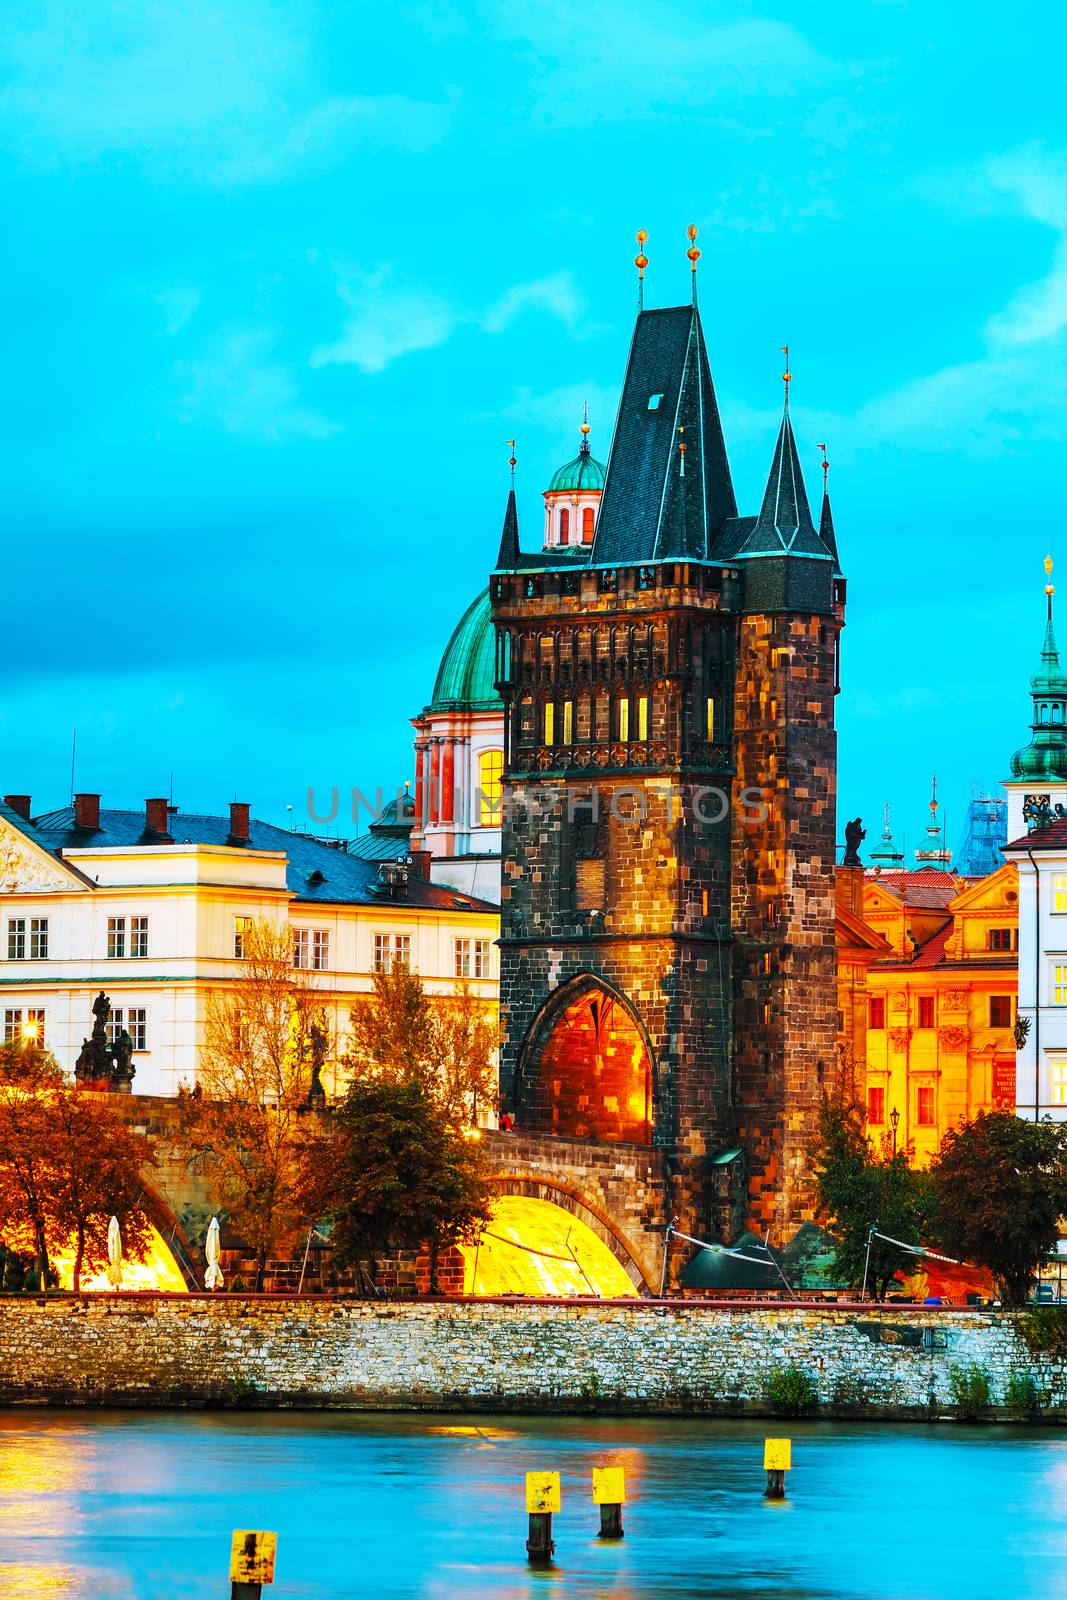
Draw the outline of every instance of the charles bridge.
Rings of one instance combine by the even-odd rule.
[[[547,1201],[582,1221],[612,1252],[641,1294],[658,1294],[661,1283],[668,1175],[666,1153],[649,1146],[482,1130],[491,1184],[502,1195],[518,1195]],[[158,1164],[144,1179],[153,1219],[191,1288],[199,1285],[202,1243],[209,1218],[222,1208],[180,1140],[180,1104],[171,1098],[118,1094],[108,1100],[133,1130],[148,1137]],[[307,1113],[312,1122],[319,1114]]]

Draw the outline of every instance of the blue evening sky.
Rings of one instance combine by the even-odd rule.
[[[1028,724],[1027,680],[1041,643],[1045,547],[1060,548],[1067,638],[1063,455],[1067,421],[1067,131],[1063,110],[1063,5],[827,0],[825,4],[395,0],[23,0],[0,10],[0,193],[4,322],[0,490],[4,535],[2,789],[33,791],[35,808],[67,799],[72,728],[78,728],[78,785],[125,805],[170,788],[183,808],[219,809],[236,796],[273,821],[304,814],[308,787],[394,785],[411,774],[409,717],[426,702],[448,633],[494,559],[507,484],[506,438],[517,436],[523,539],[539,543],[544,482],[575,447],[582,400],[589,400],[595,452],[605,455],[634,312],[633,231],[649,228],[648,304],[674,304],[688,296],[685,224],[700,224],[702,310],[741,510],[757,509],[778,425],[782,343],[791,344],[794,419],[813,500],[819,495],[818,440],[829,442],[836,523],[851,590],[840,709],[841,819],[862,812],[874,844],[884,798],[914,846],[936,766],[954,843],[972,782],[998,781]]]

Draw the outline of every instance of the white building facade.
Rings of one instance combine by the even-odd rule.
[[[366,861],[324,842],[250,820],[248,806],[233,804],[228,818],[183,814],[162,800],[148,800],[142,812],[101,810],[98,795],[78,795],[73,806],[33,817],[28,796],[10,794],[0,806],[0,1019],[4,1041],[35,1036],[71,1077],[84,1040],[92,1033],[94,999],[103,990],[112,1001],[111,1031],[126,1030],[133,1040],[134,1092],[169,1096],[194,1083],[211,998],[239,981],[242,931],[253,918],[292,929],[294,964],[308,971],[341,1056],[354,1000],[373,990],[373,975],[400,958],[421,975],[430,994],[453,993],[461,981],[495,1010],[497,999],[499,917],[493,905],[420,880],[401,863]],[[338,1092],[340,1068],[335,1058],[322,1075],[328,1094]]]
[[[1053,585],[1047,582],[1047,624],[1039,668],[1030,682],[1034,706],[1030,743],[1013,755],[1008,782],[1008,843],[1003,854],[1019,868],[1019,925],[1016,1080],[1016,1111],[1022,1118],[1067,1121],[1067,673],[1061,668],[1053,630],[1052,603]],[[1052,561],[1046,560],[1046,574],[1051,574]]]

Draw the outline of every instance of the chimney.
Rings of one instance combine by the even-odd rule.
[[[250,842],[250,804],[241,802],[230,802],[230,830],[227,842],[230,846],[245,845]]]
[[[31,796],[23,794],[9,794],[4,796],[4,801],[7,806],[26,821],[31,820]]]
[[[432,854],[429,850],[410,851],[411,870],[413,876],[430,881]]]
[[[98,831],[100,826],[100,794],[75,794],[74,799],[74,811],[75,823],[78,828],[85,831]]]
[[[169,839],[168,819],[168,802],[166,798],[155,798],[145,800],[146,821],[145,826],[145,832],[162,840]]]

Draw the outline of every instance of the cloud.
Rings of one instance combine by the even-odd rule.
[[[225,335],[211,352],[199,360],[178,362],[173,372],[181,390],[176,409],[183,421],[205,420],[220,423],[231,433],[280,441],[296,437],[324,439],[341,431],[341,426],[302,403],[293,371],[283,362],[271,357],[275,337],[266,331],[241,330]]]
[[[173,285],[159,289],[153,296],[153,300],[160,308],[163,316],[164,330],[167,335],[173,335],[180,331],[190,320],[199,308],[201,301],[201,291],[196,285]]]
[[[533,58],[535,92],[531,115],[547,124],[568,125],[666,115],[676,118],[730,95],[789,93],[799,78],[827,65],[802,32],[786,23],[759,17],[702,25],[698,13],[656,0],[591,0],[578,8],[561,0],[531,0],[519,7],[487,6],[485,16],[489,31],[527,45]]]
[[[126,156],[158,178],[189,177],[224,186],[259,183],[283,176],[300,166],[336,163],[354,149],[395,148],[422,152],[446,134],[453,102],[435,105],[396,95],[315,97],[304,76],[314,34],[307,2],[284,7],[262,0],[132,0],[126,4],[87,6],[50,0],[39,26],[7,33],[0,50],[0,136],[23,163],[94,165],[107,156]]]
[[[378,374],[401,356],[443,345],[460,326],[473,326],[493,335],[505,330],[520,316],[531,310],[545,313],[573,329],[583,316],[584,304],[569,273],[563,272],[514,286],[483,312],[461,310],[430,291],[392,283],[392,269],[382,267],[357,284],[350,280],[350,268],[336,266],[339,298],[350,308],[339,338],[315,349],[309,360],[313,369],[337,363],[353,364],[367,374]]]

